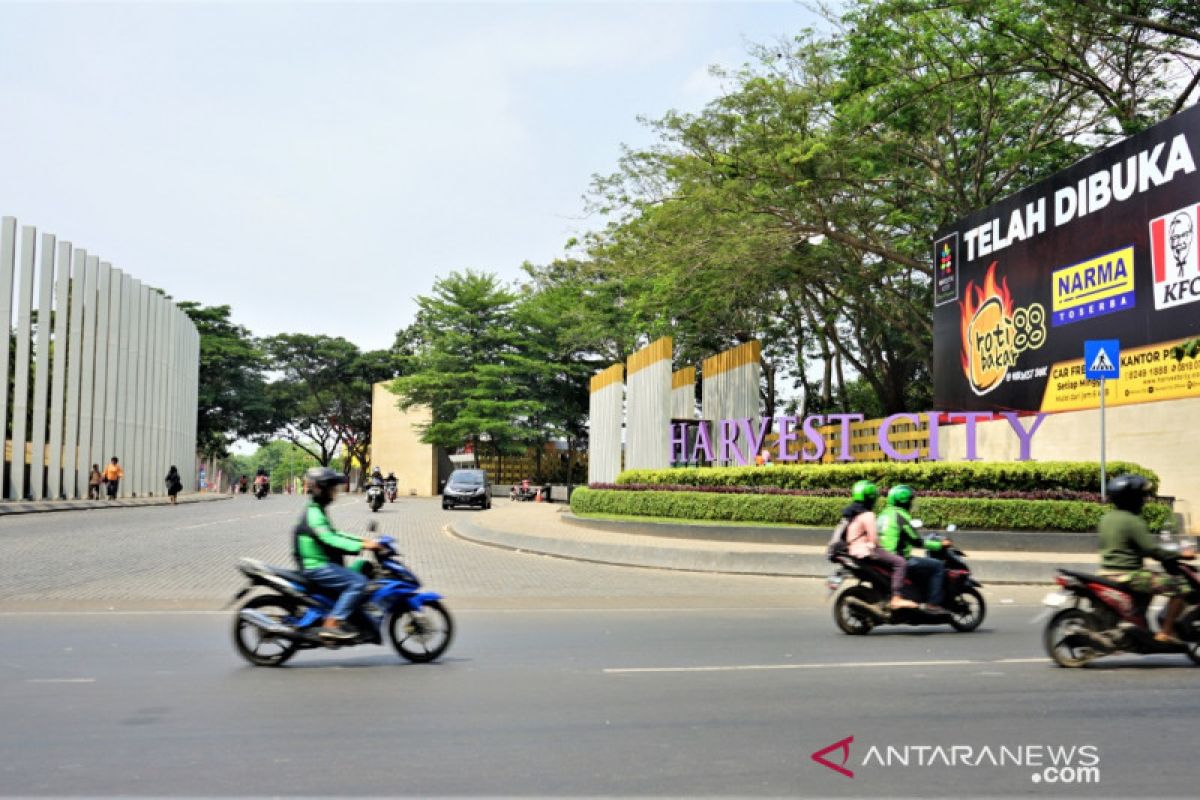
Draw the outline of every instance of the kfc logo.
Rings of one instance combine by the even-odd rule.
[[[1200,301],[1200,249],[1197,242],[1197,231],[1200,226],[1200,203],[1168,213],[1150,221],[1150,240],[1154,279],[1154,300],[1156,309],[1165,309],[1193,302]]]

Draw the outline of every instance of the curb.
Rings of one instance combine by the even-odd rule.
[[[796,526],[712,525],[614,520],[580,517],[571,513],[563,513],[562,521],[572,526],[610,532],[675,539],[765,544],[777,544],[826,547],[831,535],[831,529]],[[977,531],[957,530],[951,536],[964,550],[1086,554],[1095,554],[1099,547],[1095,533],[1033,532],[1027,531]]]
[[[763,576],[824,578],[834,569],[823,554],[738,551],[734,549],[723,551],[704,551],[650,544],[624,544],[592,542],[494,530],[467,521],[456,521],[447,525],[447,531],[459,538],[475,543],[515,551],[616,566],[651,568],[680,571]],[[1064,554],[1064,561],[1055,563],[1019,561],[972,561],[975,576],[984,584],[1043,584],[1053,582],[1057,566],[1089,572],[1097,567],[1094,560],[1080,561],[1071,554]]]
[[[126,508],[165,506],[170,505],[169,500],[165,497],[153,498],[127,498],[110,501],[102,500],[80,500],[0,502],[0,517],[27,514]],[[233,495],[215,494],[179,495],[178,504],[188,504],[231,499]]]

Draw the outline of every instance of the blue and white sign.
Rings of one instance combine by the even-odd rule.
[[[1113,339],[1104,340],[1086,340],[1084,350],[1084,362],[1087,380],[1114,379],[1119,377],[1119,365],[1120,347],[1119,340]]]

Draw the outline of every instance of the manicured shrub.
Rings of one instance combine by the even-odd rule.
[[[716,467],[649,470],[628,470],[618,475],[617,484],[714,486],[751,486],[787,489],[838,489],[847,492],[854,482],[864,479],[872,480],[884,488],[905,482],[920,491],[1015,491],[1026,492],[1052,490],[1100,493],[1100,472],[1098,462],[923,462],[919,463],[859,462],[846,464],[777,464],[770,467]],[[1157,486],[1158,476],[1151,470],[1131,462],[1110,462],[1107,466],[1109,476],[1134,471],[1147,477]]]
[[[572,510],[580,514],[607,514],[672,518],[684,520],[788,523],[802,526],[833,527],[847,503],[847,498],[778,494],[731,494],[707,492],[601,489],[579,488],[572,494]],[[966,530],[1015,530],[1081,532],[1094,532],[1100,518],[1109,508],[1102,503],[1077,500],[1029,500],[950,497],[919,497],[913,511],[928,527],[937,528],[953,523]],[[1170,516],[1169,508],[1162,504],[1150,503],[1143,514],[1152,530],[1160,529]]]

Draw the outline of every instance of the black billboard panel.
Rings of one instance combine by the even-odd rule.
[[[1120,378],[1108,383],[1107,403],[1120,404],[1200,395],[1200,361],[1186,359],[1179,364],[1169,357],[1172,345],[1200,334],[1200,171],[1200,107],[1191,107],[1148,130],[1094,154],[1046,180],[956,222],[934,236],[934,393],[938,410],[1062,411],[1098,406],[1098,386],[1084,378],[1083,352],[1085,340],[1116,339],[1121,343]]]

